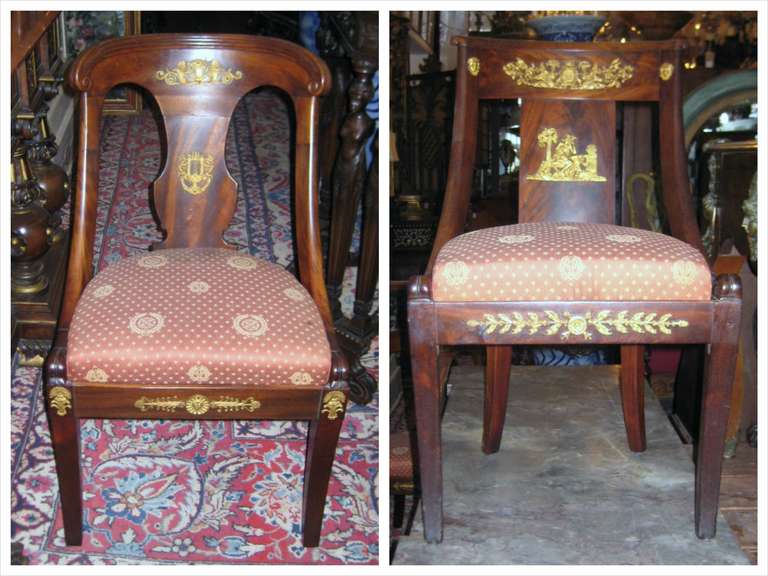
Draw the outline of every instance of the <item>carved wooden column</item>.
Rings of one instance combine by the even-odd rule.
[[[67,173],[51,161],[57,152],[57,145],[48,125],[46,103],[58,94],[64,63],[60,52],[61,38],[57,12],[13,12],[11,20],[12,48],[11,104],[12,108],[12,153],[11,222],[12,352],[18,351],[21,364],[42,365],[53,336],[61,298],[67,250],[66,233],[59,228],[61,219],[58,212],[65,203],[69,192]]]
[[[378,315],[371,315],[372,306],[378,280],[378,136],[375,140],[373,163],[367,179],[365,194],[364,215],[358,271],[357,272],[355,298],[352,318],[347,318],[342,315],[336,322],[336,326],[340,344],[347,354],[350,364],[350,377],[351,395],[357,403],[368,403],[376,389],[376,380],[370,376],[360,362],[360,357],[368,348],[372,339],[378,332]]]
[[[373,293],[368,287],[372,281],[375,288],[377,262],[373,264],[365,261],[365,247],[361,248],[361,261],[358,268],[358,290],[362,285],[363,293],[357,293],[357,319],[351,323],[344,320],[339,301],[359,203],[368,177],[365,148],[375,129],[375,122],[367,115],[366,106],[374,96],[373,77],[378,67],[378,15],[374,12],[357,13],[356,43],[351,48],[352,79],[348,91],[348,112],[341,125],[339,147],[332,175],[332,200],[331,229],[328,253],[327,287],[333,314],[336,319],[343,346],[347,352],[352,370],[350,383],[352,399],[357,403],[370,401],[375,388],[375,382],[359,364],[359,357],[367,348],[376,331],[375,322],[367,318],[363,310],[370,310]],[[370,224],[371,218],[365,213],[364,222]],[[371,237],[371,232],[364,230],[363,237]],[[368,246],[369,253],[376,252],[375,247]]]

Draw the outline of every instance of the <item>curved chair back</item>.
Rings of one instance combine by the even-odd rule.
[[[80,111],[81,121],[73,233],[69,272],[78,293],[91,277],[97,189],[100,122],[107,93],[118,84],[138,85],[154,96],[162,116],[167,145],[166,162],[153,185],[153,200],[166,238],[157,248],[226,246],[222,238],[236,207],[237,185],[227,170],[224,154],[227,130],[235,107],[245,94],[261,86],[273,86],[285,92],[292,100],[296,124],[295,181],[296,233],[300,279],[317,303],[327,323],[330,315],[322,274],[322,256],[319,231],[316,163],[319,98],[330,88],[330,75],[325,62],[300,46],[278,39],[239,35],[156,34],[107,40],[81,53],[69,71],[69,85],[81,92]]]
[[[679,40],[622,44],[610,43],[562,43],[459,37],[453,40],[459,46],[456,104],[449,176],[440,224],[429,268],[443,244],[463,230],[470,193],[477,135],[478,106],[481,99],[521,99],[519,198],[519,222],[550,220],[605,223],[620,223],[621,208],[617,203],[616,167],[618,163],[616,123],[617,102],[626,101],[659,101],[660,155],[664,201],[673,235],[701,249],[701,243],[689,192],[681,113],[680,69],[684,42]]]

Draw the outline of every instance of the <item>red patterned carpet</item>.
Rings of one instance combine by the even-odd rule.
[[[378,402],[365,406],[350,405],[338,449],[319,549],[301,547],[300,522],[306,424],[297,422],[82,420],[81,429],[85,522],[84,544],[81,548],[64,547],[55,470],[43,406],[41,370],[14,366],[12,384],[12,541],[22,544],[24,556],[33,564],[288,563],[378,563]],[[288,141],[289,120],[283,102],[267,92],[248,96],[235,113],[227,144],[227,165],[240,186],[237,211],[225,239],[256,255],[292,269],[289,186]],[[138,253],[160,237],[149,209],[147,186],[160,170],[160,140],[154,120],[147,111],[136,117],[110,117],[103,128],[95,266],[98,271],[127,255]],[[351,309],[354,270],[348,271],[343,307]],[[364,361],[373,374],[378,373],[377,347],[375,343]]]

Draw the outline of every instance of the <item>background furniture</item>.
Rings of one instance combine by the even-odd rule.
[[[444,208],[427,273],[411,282],[409,298],[409,333],[414,381],[426,540],[436,542],[442,538],[442,491],[440,429],[441,383],[450,363],[450,347],[458,345],[485,345],[487,356],[483,450],[488,453],[498,450],[505,414],[512,344],[552,344],[569,335],[586,335],[594,344],[621,344],[623,405],[630,449],[644,451],[642,345],[664,343],[710,343],[711,350],[705,379],[696,473],[696,532],[701,538],[714,536],[722,454],[738,332],[741,290],[738,276],[722,275],[714,287],[712,302],[699,294],[687,303],[675,297],[658,298],[651,304],[641,301],[601,301],[599,314],[589,302],[553,301],[476,301],[447,294],[467,279],[467,264],[440,261],[439,254],[449,240],[462,233],[467,215],[476,143],[479,99],[487,98],[522,98],[520,220],[524,221],[619,222],[621,213],[614,177],[616,141],[616,103],[627,100],[658,101],[663,192],[672,234],[701,251],[701,243],[687,191],[680,84],[682,42],[645,43],[641,45],[537,43],[458,38],[461,69],[458,77],[451,163]],[[649,313],[652,322],[680,318],[681,330],[638,326],[588,331],[590,326],[614,315],[632,315],[639,323]],[[695,275],[708,282],[708,268],[698,254]],[[561,277],[570,275],[579,262],[560,262]],[[508,244],[527,243],[535,236],[509,236]],[[463,249],[468,255],[473,241],[464,239]],[[479,276],[469,280],[478,289]],[[488,238],[477,235],[479,246]]]
[[[378,88],[373,82],[378,66],[378,14],[374,12],[340,12],[336,13],[322,13],[319,50],[331,69],[334,87],[323,105],[320,157],[321,196],[326,207],[325,216],[330,219],[327,237],[328,263],[326,282],[340,345],[350,359],[350,374],[351,398],[358,403],[369,403],[377,389],[377,384],[360,363],[360,358],[368,349],[372,340],[378,334],[378,314],[372,312],[378,277],[378,140],[377,121],[372,118],[369,109],[371,102],[378,99]],[[342,314],[340,300],[345,269],[356,261],[357,265],[356,289],[352,317],[348,318]],[[354,229],[361,211],[360,238],[357,244],[357,255],[352,255]]]
[[[72,242],[64,301],[58,323],[54,347],[46,362],[46,397],[60,487],[66,542],[78,546],[82,537],[82,509],[79,467],[79,417],[139,418],[296,419],[310,420],[304,487],[303,545],[318,546],[327,486],[347,399],[346,364],[335,343],[333,326],[322,274],[322,254],[317,213],[316,140],[320,96],[328,89],[330,78],[326,66],[316,57],[292,43],[234,35],[209,36],[153,35],[107,41],[82,54],[70,71],[70,84],[81,93],[79,109],[81,122]],[[296,117],[295,186],[299,274],[303,288],[287,287],[283,296],[298,301],[313,298],[321,339],[325,330],[330,345],[327,382],[312,386],[307,372],[295,373],[287,382],[262,386],[225,382],[205,384],[216,379],[204,365],[190,368],[188,383],[169,386],[156,378],[139,376],[158,367],[143,356],[147,368],[134,373],[139,381],[109,382],[109,373],[95,366],[84,375],[70,372],[78,358],[77,372],[88,357],[87,313],[78,311],[120,289],[112,283],[90,289],[98,182],[99,124],[108,90],[118,83],[136,83],[152,93],[163,113],[169,168],[153,182],[155,207],[166,236],[155,255],[125,261],[146,269],[161,268],[188,257],[202,265],[206,258],[226,259],[228,267],[247,271],[262,265],[259,260],[243,256],[228,256],[221,237],[233,213],[236,187],[223,162],[227,122],[240,98],[262,84],[277,86],[292,98]],[[131,318],[130,330],[144,338],[162,330],[164,319],[153,313],[141,313]],[[270,328],[262,317],[235,317],[233,329],[244,337],[258,337]],[[120,282],[119,264],[95,279],[95,287],[107,276]],[[211,287],[205,282],[193,282],[188,288],[194,293],[204,293]],[[274,356],[269,355],[261,360],[268,371]],[[163,284],[159,293],[149,291],[146,295],[162,299]],[[162,251],[168,248],[190,248],[195,250]],[[210,60],[198,58],[202,50]]]
[[[47,118],[48,104],[58,93],[64,62],[59,15],[57,11],[21,12],[11,12],[12,55],[11,96],[12,131],[11,242],[12,354],[18,350],[21,364],[42,365],[53,337],[63,285],[67,236],[61,231],[59,211],[67,200],[69,189],[68,174],[53,160],[58,150],[55,134],[50,131]]]

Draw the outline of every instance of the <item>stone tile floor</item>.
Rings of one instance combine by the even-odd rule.
[[[445,497],[445,536],[442,545],[427,545],[423,539],[419,513],[410,536],[400,539],[394,564],[745,564],[750,562],[721,515],[716,539],[702,542],[694,534],[693,511],[694,471],[689,449],[682,445],[662,409],[647,388],[646,414],[648,450],[636,455],[627,449],[620,404],[617,366],[552,368],[540,367],[513,367],[505,432],[500,453],[486,457],[480,450],[482,422],[482,367],[457,366],[451,375],[452,391],[443,423]]]

